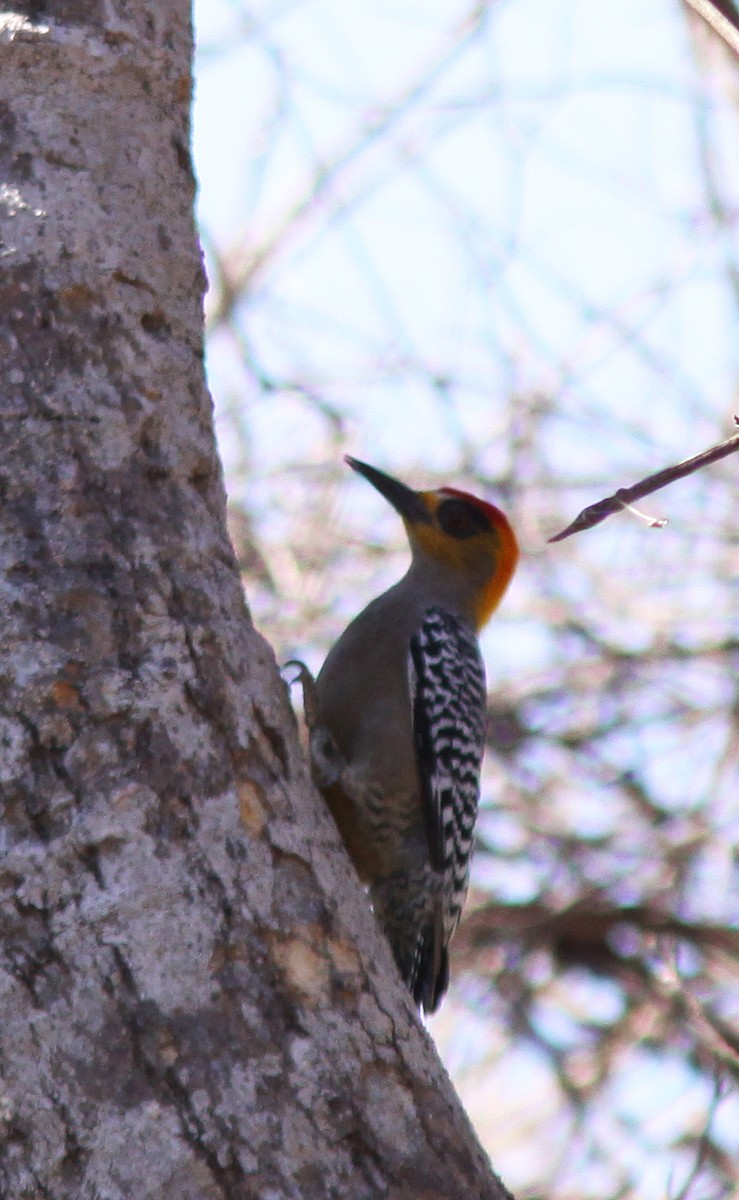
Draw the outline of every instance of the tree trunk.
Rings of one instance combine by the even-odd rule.
[[[186,0],[119,3],[60,0],[0,15],[0,157],[4,203],[0,290],[2,360],[0,772],[4,842],[0,871],[0,1195],[10,1198],[211,1200],[228,1197],[503,1197],[491,1173],[398,978],[332,825],[311,786],[273,655],[249,623],[225,524],[225,506],[202,364],[202,269],[193,228],[188,119],[191,37]]]

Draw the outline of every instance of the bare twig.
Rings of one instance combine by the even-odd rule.
[[[739,449],[739,433],[691,458],[647,477],[636,484],[626,488],[620,488],[614,494],[586,507],[565,529],[547,540],[551,543],[558,542],[574,534],[593,527],[615,513],[630,508],[635,501],[664,487],[673,482],[715,462]],[[647,518],[653,527],[661,527],[667,524],[665,520]],[[735,416],[734,423],[739,426],[739,417]]]
[[[705,21],[708,26],[739,56],[739,20],[736,15],[733,5],[725,0],[686,0],[687,5]]]

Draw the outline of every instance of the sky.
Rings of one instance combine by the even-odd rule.
[[[432,357],[441,373],[461,375],[466,386],[460,418],[472,437],[488,425],[490,393],[511,385],[564,387],[570,423],[587,416],[589,405],[645,422],[644,397],[660,383],[656,359],[714,426],[735,377],[737,353],[731,302],[711,280],[725,247],[721,230],[701,227],[703,199],[694,166],[701,107],[684,29],[667,1],[551,5],[548,0],[501,3],[486,35],[473,36],[459,19],[459,4],[345,5],[321,2],[257,6],[245,31],[235,5],[214,1],[197,6],[201,56],[195,110],[195,153],[201,180],[219,180],[199,193],[202,222],[220,249],[269,243],[286,224],[291,229],[270,261],[270,286],[278,295],[250,306],[251,331],[272,371],[306,373],[361,423],[389,456],[430,414],[411,374],[387,388],[382,367]],[[613,349],[613,320],[647,334],[651,361]],[[386,141],[362,135],[414,87],[408,81],[423,81],[422,103],[401,106]],[[657,404],[652,435],[670,452],[685,446],[685,420],[664,424]],[[291,213],[310,192],[316,170],[328,168],[329,179],[319,196],[291,226]],[[722,178],[738,188],[739,165],[728,129],[722,152]],[[443,466],[444,431],[433,421],[422,452]],[[211,366],[220,391],[234,365],[214,351]],[[451,218],[467,231],[466,239],[439,239],[439,222]],[[280,453],[270,416],[260,447],[266,456]],[[457,48],[443,70],[426,73],[449,41]]]

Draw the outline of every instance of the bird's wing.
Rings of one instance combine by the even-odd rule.
[[[480,766],[484,749],[486,698],[484,666],[474,633],[452,614],[436,607],[428,609],[410,643],[409,676],[416,757],[426,818],[431,868],[444,875],[451,909],[445,913],[445,924],[455,927],[464,896],[478,804]]]

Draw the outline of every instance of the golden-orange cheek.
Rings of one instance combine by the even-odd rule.
[[[485,625],[502,598],[514,571],[518,558],[518,545],[509,525],[468,539],[454,540],[433,524],[413,525],[411,536],[424,552],[451,571],[459,573],[468,580],[473,599],[473,609],[476,626],[479,630]]]
[[[425,552],[436,560],[450,566],[459,568],[461,561],[460,549],[464,543],[456,542],[440,530],[436,525],[428,524],[415,524],[412,529],[412,537]]]
[[[519,556],[518,544],[510,525],[495,532],[496,544],[494,555],[494,565],[489,579],[481,589],[475,609],[478,630],[485,625],[501,600],[515,571]]]

